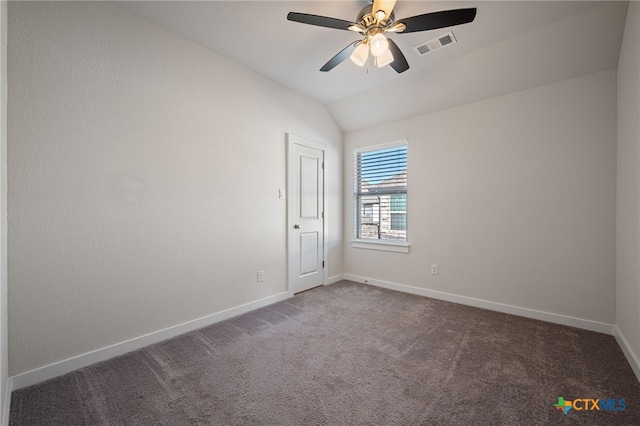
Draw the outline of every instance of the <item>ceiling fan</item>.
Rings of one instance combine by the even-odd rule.
[[[453,26],[472,22],[475,19],[477,8],[458,9],[434,12],[402,19],[396,21],[393,9],[397,0],[375,0],[362,9],[354,22],[333,18],[309,14],[290,12],[287,16],[288,20],[301,23],[329,28],[353,31],[362,35],[364,39],[353,42],[328,61],[320,70],[324,72],[330,71],[349,57],[355,63],[360,66],[364,66],[369,58],[369,53],[373,56],[376,66],[381,67],[389,64],[398,74],[410,69],[407,60],[397,45],[392,39],[385,37],[386,33],[410,33],[430,30]]]

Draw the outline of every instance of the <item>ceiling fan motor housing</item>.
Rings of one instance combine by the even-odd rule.
[[[391,14],[380,22],[378,22],[374,13],[373,12],[373,5],[367,5],[360,11],[356,19],[356,22],[363,27],[368,31],[373,28],[379,28],[383,30],[392,26],[395,20],[395,15],[392,10]]]

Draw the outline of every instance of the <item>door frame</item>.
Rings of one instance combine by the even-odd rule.
[[[293,204],[294,172],[295,162],[293,144],[309,147],[323,152],[323,166],[322,171],[323,185],[322,192],[324,217],[323,218],[323,228],[322,249],[324,264],[322,275],[322,285],[326,285],[328,281],[328,270],[329,266],[328,255],[328,246],[327,242],[328,234],[328,200],[326,188],[328,187],[327,182],[327,145],[323,143],[289,133],[286,133],[287,171],[287,218],[286,222],[287,230],[286,234],[287,246],[287,291],[292,297],[294,293],[292,282],[292,277],[294,276],[293,263],[293,248],[291,242],[295,213],[295,208]]]

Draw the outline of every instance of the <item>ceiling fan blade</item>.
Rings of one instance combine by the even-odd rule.
[[[374,14],[379,11],[383,11],[385,13],[385,17],[389,17],[395,5],[396,1],[397,0],[374,0],[372,8],[372,11]]]
[[[434,12],[399,20],[398,22],[402,22],[406,27],[402,33],[409,33],[436,29],[458,25],[472,22],[475,18],[477,12],[477,8],[468,8],[466,9],[459,9]]]
[[[394,61],[389,64],[397,73],[401,73],[409,69],[409,65],[405,57],[397,45],[392,39],[388,38],[389,45],[389,49],[393,55]]]
[[[337,29],[348,30],[353,23],[351,22],[334,18],[308,14],[294,12],[290,12],[287,16],[288,20],[301,23],[323,27]]]
[[[348,58],[353,52],[357,46],[360,42],[362,41],[358,40],[349,45],[337,54],[322,67],[319,71],[327,72],[334,68]]]

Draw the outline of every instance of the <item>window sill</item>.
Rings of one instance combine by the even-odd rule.
[[[404,241],[381,240],[365,239],[357,239],[352,241],[352,247],[355,248],[375,250],[386,251],[401,253],[409,253],[409,244]]]

